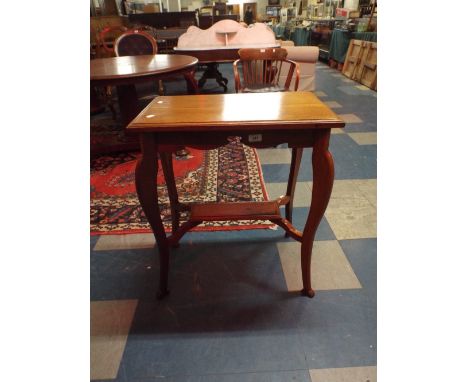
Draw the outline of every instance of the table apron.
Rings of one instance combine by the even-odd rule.
[[[288,143],[290,147],[313,147],[317,139],[325,134],[330,134],[330,128],[320,128],[322,129],[306,130],[302,129],[294,130],[290,129],[286,130],[258,130],[252,129],[248,131],[214,131],[209,133],[193,132],[163,132],[153,133],[149,132],[141,133],[142,137],[148,134],[154,134],[158,145],[181,145],[194,148],[209,149],[214,148],[228,144],[235,137],[239,137],[241,142],[251,147],[260,148],[274,147],[284,143]]]

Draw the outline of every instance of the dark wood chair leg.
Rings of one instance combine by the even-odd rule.
[[[293,200],[294,196],[296,183],[301,161],[302,156],[303,152],[303,148],[292,148],[292,155],[288,182],[286,194],[289,198],[289,202],[285,206],[285,215],[287,220],[292,223]],[[286,231],[285,238],[289,236]]]
[[[173,170],[172,153],[170,152],[160,152],[161,163],[168,191],[169,198],[171,207],[172,229],[172,235],[176,232],[179,227],[180,221],[179,204],[175,178]]]
[[[194,69],[190,71],[183,74],[186,81],[187,87],[187,92],[190,94],[199,94],[199,85],[195,78],[195,71]]]
[[[303,283],[303,287],[302,294],[312,298],[315,293],[311,286],[311,262],[312,250],[315,234],[319,224],[324,214],[330,198],[332,190],[334,177],[334,165],[332,155],[328,150],[330,135],[330,129],[324,129],[318,136],[313,148],[312,158],[313,180],[312,198],[308,217],[304,228],[301,247],[301,264]]]
[[[170,253],[169,243],[167,239],[162,221],[158,203],[157,186],[156,182],[158,169],[157,152],[157,140],[155,134],[140,134],[140,143],[142,155],[137,164],[135,174],[136,191],[141,205],[155,236],[156,242],[159,250],[160,268],[160,275],[158,297],[160,299],[169,294],[168,285],[169,259]]]

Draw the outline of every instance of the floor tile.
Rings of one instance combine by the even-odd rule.
[[[331,75],[331,76],[336,77],[342,77],[344,76],[340,73],[334,73],[332,74]]]
[[[377,126],[376,121],[373,122],[365,121],[363,123],[353,124],[348,124],[345,129],[347,133],[364,132],[376,132],[377,130]]]
[[[309,212],[309,207],[294,207],[293,212],[293,220],[292,222],[295,227],[301,231],[303,231]],[[318,228],[315,236],[315,240],[335,240],[336,238],[325,216],[324,216],[321,221]],[[283,217],[284,215],[284,211],[282,211]]]
[[[372,91],[371,89],[364,85],[356,85],[356,88],[363,91]]]
[[[147,249],[140,249],[97,251],[92,251],[90,260],[91,266],[90,283],[91,301],[118,300],[139,299],[149,295],[154,298],[155,289],[154,285],[157,278],[158,271],[157,250],[151,248]]]
[[[316,96],[321,97],[327,97],[327,94],[325,92],[321,91],[316,91],[314,92]]]
[[[370,239],[362,239],[342,240],[339,242],[363,288],[364,292],[369,296],[373,298],[374,303],[376,304],[377,271],[377,240],[374,238]]]
[[[354,114],[350,113],[351,114],[338,114],[338,117],[342,119],[345,123],[361,123],[363,122],[359,117]]]
[[[363,179],[354,182],[359,191],[364,195],[373,207],[377,208],[377,179]]]
[[[316,369],[310,370],[310,374],[311,382],[377,382],[377,372],[375,366],[368,366],[366,367],[355,367],[343,368],[321,369]]]
[[[342,77],[342,81],[346,83],[351,83],[356,82],[348,78],[344,77],[343,79]]]
[[[338,86],[337,88],[339,92],[343,93],[348,96],[370,96],[373,94],[368,90],[370,89],[364,90],[359,87],[351,85],[344,85],[342,86]]]
[[[377,133],[375,132],[365,132],[363,133],[349,133],[349,135],[357,144],[362,145],[373,145],[377,144]]]
[[[290,149],[284,148],[286,149],[274,148],[272,149],[258,149],[257,151],[259,159],[261,164],[291,164],[291,153]]]
[[[328,107],[333,108],[342,108],[342,105],[335,101],[326,101],[324,102]]]
[[[376,156],[377,158],[377,149],[376,145],[358,145],[346,134],[332,134],[330,142],[330,151],[333,155],[335,171],[335,179],[368,179],[376,177],[377,169]],[[262,169],[265,182],[271,183],[284,182],[288,180],[290,166],[283,164],[262,165]],[[298,176],[298,181],[312,181],[312,167],[311,162],[312,150],[308,148],[304,152],[302,159]],[[346,127],[345,132],[347,131],[348,127]]]
[[[120,250],[127,249],[152,248],[155,246],[155,239],[152,233],[146,234],[139,234],[117,235],[101,235],[96,243],[94,247],[94,251]]]
[[[371,238],[376,237],[376,210],[374,197],[376,181],[372,180],[335,180],[332,193],[325,215],[334,233],[338,240],[362,238]]]
[[[311,182],[297,182],[296,185],[293,202],[294,207],[310,207],[311,197],[312,192],[311,187]],[[287,182],[281,182],[279,183],[266,183],[266,187],[270,200],[278,199],[278,197],[286,194],[287,186]]]
[[[331,134],[346,134],[345,129],[343,128],[335,128],[331,129]]]
[[[175,376],[180,375],[250,373],[282,370],[307,369],[299,336],[292,333],[283,333],[272,330],[253,331],[211,332],[205,332],[165,333],[164,328],[158,327],[162,333],[133,331],[133,335],[129,339],[122,362],[125,366],[128,381],[159,376]],[[187,310],[184,314],[189,315],[191,310]],[[212,314],[217,312],[212,309]],[[179,326],[179,331],[184,329]]]
[[[107,301],[91,302],[91,379],[111,379],[116,378],[124,349],[127,341],[127,337],[137,304],[137,300],[122,300],[120,301]]]
[[[315,241],[313,248],[311,269],[312,289],[317,290],[356,289],[362,287],[338,242],[334,240],[332,241]],[[302,289],[301,263],[300,248],[301,244],[297,242],[282,242],[277,244],[279,254],[286,283],[289,291],[298,291]]]
[[[293,371],[263,372],[224,374],[209,374],[190,376],[180,376],[158,377],[131,381],[134,382],[310,382],[309,370],[295,370]]]
[[[285,323],[294,323],[299,332],[307,363],[309,369],[316,369],[359,366],[372,366],[376,364],[376,304],[374,295],[369,295],[363,289],[331,290],[318,290],[313,299],[301,298],[298,292],[289,292],[297,294],[297,298],[284,298],[282,302],[276,309],[271,311],[269,315],[282,330],[288,330]]]
[[[371,179],[376,178],[377,172],[377,145],[365,145],[361,146],[356,144],[349,136],[348,126],[344,129],[348,134],[336,134],[331,136],[330,145],[330,151],[333,155],[335,171],[335,180],[346,179]],[[308,166],[305,166],[305,171],[300,173],[299,180],[310,180],[309,176],[309,171]],[[307,151],[307,157],[309,152]]]

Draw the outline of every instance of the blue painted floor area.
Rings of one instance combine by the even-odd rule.
[[[163,302],[155,299],[159,265],[154,248],[93,249],[99,237],[91,237],[91,293],[92,309],[100,309],[100,304],[112,301],[137,301],[130,324],[118,334],[125,342],[120,351],[110,351],[102,356],[103,362],[113,363],[111,357],[117,357],[114,367],[105,365],[95,381],[144,382],[156,381],[187,382],[262,382],[311,381],[309,371],[313,369],[376,366],[376,237],[353,237],[337,240],[332,221],[324,217],[317,232],[316,241],[320,243],[336,243],[348,272],[353,273],[361,285],[342,289],[330,287],[318,291],[313,299],[304,298],[297,290],[288,289],[288,272],[279,243],[291,243],[282,230],[260,230],[229,232],[188,233],[172,253],[169,284],[171,293]],[[348,123],[343,133],[332,135],[330,149],[334,157],[336,181],[367,182],[376,178],[376,144],[358,144],[348,133],[376,133],[376,92],[357,87],[358,83],[345,81],[345,77],[318,63],[316,90],[323,101],[334,101],[342,107],[332,109],[338,114],[354,115],[363,122]],[[266,183],[288,182],[289,163],[261,165]],[[305,149],[298,178],[299,183],[312,181],[311,149]],[[185,81],[168,81],[165,85],[167,94],[185,94]],[[293,221],[300,230],[304,226],[308,211],[308,207],[297,207],[294,211]],[[228,81],[229,92],[234,92],[232,65],[223,63],[220,67]],[[208,80],[203,93],[223,93],[214,80]],[[113,314],[119,319],[119,310],[112,310]]]

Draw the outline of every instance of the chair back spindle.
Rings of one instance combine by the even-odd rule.
[[[289,91],[292,79],[295,73],[295,86],[294,90],[297,90],[299,78],[299,73],[298,64],[292,61],[287,59],[287,50],[280,48],[268,48],[264,49],[239,49],[239,59],[234,62],[234,71],[236,92],[260,92],[283,91]],[[287,70],[287,76],[284,84],[280,84],[280,76],[283,70]],[[238,66],[240,66],[242,71],[242,82],[239,73]]]

